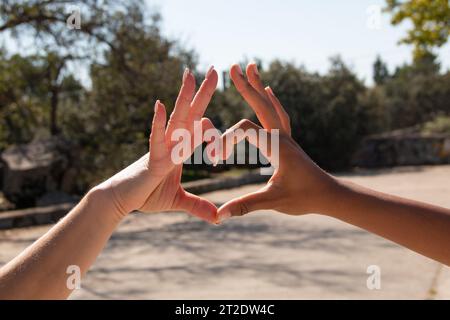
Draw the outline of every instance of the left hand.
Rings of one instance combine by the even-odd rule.
[[[252,144],[259,148],[264,156],[268,159],[275,168],[274,173],[266,185],[259,190],[228,201],[218,209],[218,220],[222,221],[232,216],[240,216],[256,210],[270,209],[293,215],[298,215],[313,212],[321,213],[327,211],[329,205],[333,205],[331,200],[337,184],[336,180],[316,165],[307,155],[291,136],[291,129],[289,116],[271,89],[262,85],[256,64],[249,64],[246,69],[247,79],[238,65],[233,65],[230,71],[230,75],[236,88],[254,111],[263,127],[261,127],[247,119],[242,120],[225,132],[221,138],[221,144],[227,147],[221,155],[222,159],[227,159],[233,148],[228,148],[227,141],[236,143],[241,139],[245,138]],[[240,131],[246,133],[251,130],[255,132],[265,132],[268,138],[260,142],[257,135],[241,134],[235,134]],[[271,146],[271,136],[276,129],[279,134],[278,146]],[[279,152],[274,152],[277,147]]]

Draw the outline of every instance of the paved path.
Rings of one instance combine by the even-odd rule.
[[[221,226],[211,226],[181,213],[171,213],[131,216],[124,221],[82,283],[83,288],[72,295],[74,299],[142,298],[147,299],[214,299],[218,298],[233,299],[247,298],[280,299],[326,298],[333,299],[346,298],[389,299],[445,299],[450,298],[450,269],[374,235],[332,219],[315,215],[292,217],[267,211],[229,220]],[[346,176],[350,180],[379,190],[430,202],[450,208],[450,166],[433,167],[408,168]],[[0,232],[0,263],[6,262],[46,231],[50,227],[35,227]],[[230,190],[211,193],[206,196],[217,203],[258,188],[253,185]],[[367,275],[366,270],[369,265],[378,265],[381,269],[381,290],[369,290],[366,286]]]

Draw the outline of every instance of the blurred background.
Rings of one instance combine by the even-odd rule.
[[[184,68],[189,66],[200,83],[209,66],[213,64],[220,75],[219,87],[205,113],[221,131],[243,118],[258,120],[230,82],[227,72],[232,63],[257,62],[266,85],[270,85],[291,117],[293,137],[315,161],[325,169],[383,190],[450,207],[450,44],[450,9],[448,0],[274,1],[89,0],[81,1],[49,0],[2,0],[0,7],[0,211],[0,225],[4,229],[47,223],[64,214],[88,189],[134,161],[147,151],[154,101],[160,98],[171,111],[179,89]],[[205,194],[219,204],[247,190],[244,184],[261,182],[253,172],[255,165],[217,166],[187,165],[182,179],[193,192],[202,193],[235,187],[234,191]],[[175,220],[157,224],[163,231],[191,229],[193,238],[179,242],[206,245],[198,240],[212,237],[221,244],[229,238],[269,231],[274,221],[259,218],[252,224],[215,232],[205,225],[177,216]],[[31,233],[5,233],[4,262],[45,230],[37,228]],[[320,240],[342,236],[342,241],[363,241],[353,229],[333,234],[334,226],[311,221],[311,232]],[[308,283],[321,278],[320,288],[330,288],[332,281],[322,280],[329,276],[341,283],[346,273],[319,271],[309,278],[294,277]],[[110,296],[93,289],[79,297],[153,297],[148,291],[131,291]],[[286,262],[272,268],[247,267],[258,272],[288,272],[284,284],[292,283],[294,274]],[[166,266],[156,270],[144,269],[159,279],[187,279],[166,274]],[[289,236],[289,223],[281,220],[272,234]],[[141,233],[127,231],[116,241],[139,241]],[[220,272],[220,268],[205,270],[192,268],[195,287],[197,273]],[[424,283],[432,282],[434,272],[440,268],[433,265]],[[251,283],[248,298],[261,287],[261,283]],[[227,288],[219,297],[234,296],[234,289]],[[305,297],[324,297],[313,289]],[[123,279],[118,271],[105,279]],[[172,288],[161,296],[171,297],[177,288]],[[288,240],[286,250],[299,249]],[[396,264],[401,267],[411,261],[406,258]],[[365,268],[357,270],[358,277],[364,278]],[[203,297],[195,290],[189,297]],[[404,297],[393,289],[392,297]],[[371,239],[375,246],[387,244]],[[432,289],[423,289],[422,299]],[[189,247],[189,252],[197,254],[197,248]],[[244,273],[242,277],[248,281],[252,276]],[[369,256],[361,253],[363,264]],[[240,267],[227,265],[222,270]],[[105,277],[105,269],[96,270]],[[293,293],[283,297],[299,297]]]

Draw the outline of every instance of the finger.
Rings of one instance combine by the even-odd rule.
[[[212,122],[209,118],[204,117],[204,118],[201,119],[202,129],[203,127],[203,132],[207,131],[208,130],[212,130],[216,129],[217,130]]]
[[[239,65],[236,64],[231,67],[230,76],[235,86],[238,91],[243,97],[255,112],[257,116],[263,127],[269,130],[272,129],[277,129],[281,128],[281,123],[278,118],[278,116],[274,108],[270,103],[270,102],[260,95],[250,84],[245,78]]]
[[[202,138],[203,138],[202,142],[206,142],[208,144],[204,150],[205,156],[208,157],[211,162],[214,166],[217,165],[220,159],[219,153],[220,147],[220,142],[221,132],[217,129],[215,127],[211,120],[207,118],[202,118],[202,124],[203,134]]]
[[[210,119],[206,118],[203,118],[199,121],[194,121],[192,132],[193,139],[191,139],[191,150],[192,150],[191,154],[194,152],[197,147],[201,145],[205,141],[205,132],[209,130],[217,130],[213,123],[212,123]]]
[[[193,100],[191,104],[190,119],[194,121],[199,120],[203,117],[205,111],[210,101],[217,86],[218,80],[218,75],[216,71],[213,66],[208,70],[208,71],[203,82],[200,87]]]
[[[217,222],[220,223],[229,218],[233,216],[242,216],[251,212],[258,210],[271,209],[274,196],[273,198],[269,187],[264,187],[264,188],[252,193],[247,194],[238,198],[232,200],[222,205],[217,211]]]
[[[196,148],[197,147],[204,142],[204,135],[206,131],[211,130],[217,130],[212,122],[209,118],[202,118],[200,122],[201,128],[201,133],[200,131],[201,137],[201,139],[193,139],[196,140],[195,143],[194,147]]]
[[[175,105],[174,109],[170,117],[167,129],[168,137],[170,137],[174,129],[181,128],[187,128],[188,120],[187,118],[190,110],[190,107],[195,90],[195,79],[193,75],[188,68],[186,69],[183,76],[183,82],[178,95]]]
[[[271,88],[269,87],[264,88],[260,78],[259,72],[256,63],[250,63],[247,67],[246,72],[248,80],[254,89],[258,91],[258,93],[270,102],[274,108],[280,120],[282,127],[281,129],[287,134],[291,135],[290,121],[287,113],[284,109],[279,101],[275,96]]]
[[[205,199],[191,193],[187,192],[180,188],[180,193],[178,197],[179,200],[176,209],[178,209],[189,212],[191,214],[201,219],[211,223],[216,223],[217,219],[217,207],[211,202]]]
[[[217,130],[211,120],[207,118],[203,118],[199,121],[194,121],[192,129],[190,132],[191,136],[189,140],[191,144],[189,149],[187,153],[186,151],[184,158],[181,160],[185,161],[190,157],[191,157],[197,147],[201,145],[204,141],[205,133],[208,130]]]
[[[228,159],[233,152],[234,148],[234,145],[245,139],[250,143],[259,149],[264,156],[271,161],[271,155],[272,141],[270,133],[251,121],[247,119],[243,119],[233,126],[226,131],[220,138],[220,145],[222,149],[222,160]]]
[[[152,159],[160,157],[164,157],[167,152],[167,148],[165,138],[166,113],[165,106],[157,99],[155,106],[151,132],[149,140],[150,155]]]
[[[269,86],[265,88],[265,90],[269,98],[277,113],[282,124],[284,130],[287,134],[291,135],[291,130],[290,119],[288,114],[281,104],[279,100],[274,94],[272,89]]]
[[[248,81],[253,88],[265,99],[268,101],[270,101],[262,83],[260,77],[258,69],[256,64],[255,63],[251,63],[247,65],[246,72]]]

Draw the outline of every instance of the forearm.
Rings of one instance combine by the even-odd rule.
[[[66,299],[71,292],[67,285],[67,268],[72,265],[78,266],[83,276],[94,261],[121,220],[121,216],[112,202],[104,191],[95,189],[87,194],[75,208],[44,235],[13,260],[0,269],[0,299]]]
[[[337,189],[331,198],[330,205],[325,213],[330,216],[367,230],[440,262],[450,266],[450,210],[424,203],[378,192],[347,182],[338,180]]]

